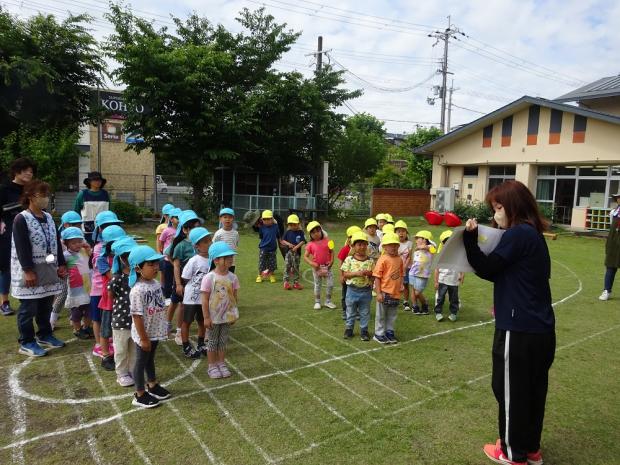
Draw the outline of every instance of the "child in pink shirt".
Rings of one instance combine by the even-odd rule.
[[[331,268],[334,258],[332,248],[328,239],[325,235],[320,225],[317,221],[313,221],[308,224],[307,229],[310,235],[310,241],[306,246],[304,260],[312,267],[314,282],[315,310],[320,310],[321,306],[321,287],[323,279],[325,279],[326,291],[325,302],[324,304],[326,308],[335,309],[336,305],[332,303],[331,298],[333,287],[333,274]]]

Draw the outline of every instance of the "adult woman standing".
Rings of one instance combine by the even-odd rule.
[[[603,301],[610,299],[613,284],[617,270],[620,266],[620,191],[611,196],[617,204],[610,214],[611,218],[611,223],[605,249],[606,253],[605,258],[605,263],[606,271],[604,281],[604,289],[602,293],[598,298]]]
[[[5,316],[14,314],[9,302],[9,293],[11,278],[10,268],[11,244],[13,224],[14,218],[21,210],[20,198],[25,184],[31,181],[36,172],[36,166],[33,161],[27,158],[18,158],[11,163],[10,168],[10,175],[12,180],[0,188],[0,312]]]
[[[95,228],[95,218],[99,212],[110,210],[110,198],[108,192],[103,188],[107,181],[97,170],[89,173],[83,181],[87,188],[81,191],[76,198],[74,205],[74,210],[81,214],[85,238],[90,245],[94,246],[92,235]]]
[[[487,444],[484,448],[485,454],[496,463],[525,465],[529,463],[542,463],[540,444],[548,384],[548,372],[553,362],[555,351],[555,322],[549,283],[551,266],[548,248],[542,233],[547,223],[541,216],[534,197],[524,184],[511,180],[494,187],[487,195],[486,201],[494,210],[494,223],[505,231],[497,247],[487,256],[482,253],[477,242],[478,231],[476,220],[468,220],[463,238],[468,260],[479,277],[494,282],[495,330],[492,353],[492,387],[498,404],[499,438],[495,444]]]
[[[11,295],[20,300],[17,321],[20,347],[18,353],[38,357],[47,354],[41,346],[52,348],[64,347],[64,343],[53,336],[50,320],[54,296],[61,291],[61,283],[59,277],[64,278],[66,274],[65,260],[63,255],[59,236],[51,215],[43,210],[49,205],[49,184],[39,180],[34,180],[24,186],[22,197],[22,205],[25,209],[16,215],[13,226],[13,237],[11,251]],[[33,319],[37,322],[38,329],[35,340]]]

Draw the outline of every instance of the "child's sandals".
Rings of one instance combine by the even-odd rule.
[[[213,365],[208,368],[207,372],[209,377],[213,379],[218,379],[223,377],[219,367],[217,365]]]
[[[219,370],[221,374],[221,377],[226,378],[232,376],[232,374],[229,369],[225,363],[222,363],[218,365]]]

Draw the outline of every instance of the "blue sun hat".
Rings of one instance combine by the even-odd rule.
[[[197,215],[195,211],[191,210],[184,210],[179,217],[179,221],[176,232],[175,237],[178,237],[182,230],[183,226],[187,223],[191,221],[198,220],[202,224],[205,222]]]
[[[59,231],[62,231],[64,229],[63,226],[66,223],[73,224],[71,225],[81,224],[84,222],[83,221],[80,214],[74,211],[66,211],[61,217],[60,225],[59,227]]]
[[[120,256],[126,253],[131,252],[134,248],[138,246],[137,242],[133,238],[129,236],[125,236],[113,242],[111,249],[114,256],[113,261],[112,274],[119,273],[122,269],[120,260]]]
[[[226,215],[236,216],[235,215],[234,210],[231,208],[222,208],[219,213],[219,216]]]
[[[183,212],[184,211],[180,208],[176,207],[170,211],[169,216],[170,218],[175,217],[180,218],[180,217]]]
[[[64,242],[65,241],[72,239],[76,239],[78,238],[84,240],[84,236],[82,230],[76,227],[68,227],[61,232],[61,238]]]
[[[111,225],[106,228],[101,234],[101,242],[105,245],[111,242],[114,242],[122,238],[127,236],[126,232],[120,226],[116,225]],[[103,247],[101,252],[101,256],[107,256],[107,247]]]
[[[170,215],[171,211],[175,209],[175,206],[172,204],[166,204],[162,207],[161,211],[162,215]]]
[[[98,230],[100,227],[112,224],[118,225],[124,223],[121,219],[120,221],[117,216],[113,211],[108,210],[98,213],[95,218],[95,229],[92,234],[93,241],[97,243],[98,237]]]
[[[145,245],[140,245],[133,248],[130,253],[128,258],[130,269],[129,284],[130,288],[134,286],[137,280],[137,275],[135,268],[147,261],[157,261],[162,260],[163,256],[150,247]]]
[[[189,234],[189,238],[193,246],[195,246],[205,237],[212,235],[213,234],[206,229],[207,228],[201,227],[196,227],[191,230]]]
[[[222,241],[219,241],[212,244],[209,248],[209,258],[212,260],[223,257],[237,255],[237,253],[226,243]]]

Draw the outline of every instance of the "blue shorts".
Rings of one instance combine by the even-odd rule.
[[[90,317],[92,321],[96,322],[100,322],[101,320],[101,310],[99,307],[99,303],[101,299],[101,296],[90,296]]]
[[[417,277],[413,277],[413,279],[411,282],[412,287],[417,291],[422,293],[425,289],[428,283],[428,278]]]
[[[403,284],[405,285],[409,284],[409,269],[406,269],[405,272],[403,280]]]

